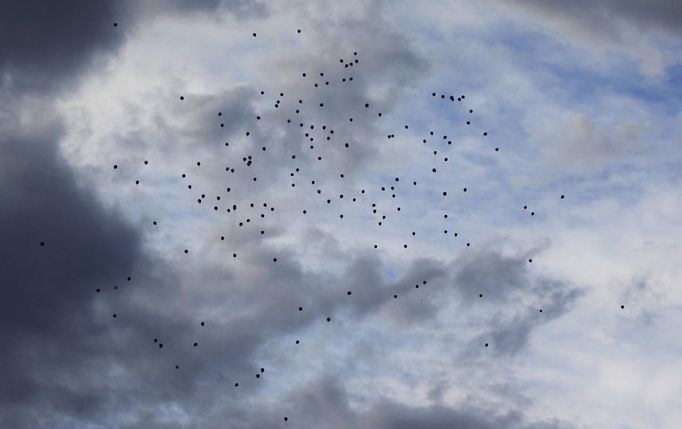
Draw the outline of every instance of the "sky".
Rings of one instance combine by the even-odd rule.
[[[479,429],[676,428],[682,426],[682,264],[682,4],[669,0],[301,1],[195,0],[147,1],[7,0],[0,11],[0,428],[244,428]]]

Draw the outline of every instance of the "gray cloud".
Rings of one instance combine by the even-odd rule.
[[[295,416],[291,423],[303,428],[319,427],[319,421],[326,421],[324,427],[329,429],[349,427],[379,429],[423,428],[428,429],[451,428],[483,429],[494,428],[527,429],[551,429],[570,428],[568,424],[558,421],[532,422],[520,411],[500,412],[472,404],[465,403],[457,407],[452,407],[440,404],[421,407],[413,406],[382,398],[368,406],[366,410],[357,410],[350,405],[351,399],[339,380],[328,377],[309,384],[293,394],[290,411]]]
[[[622,20],[634,26],[643,32],[656,31],[663,31],[675,34],[682,33],[682,6],[679,2],[672,0],[656,0],[643,2],[635,0],[610,0],[595,2],[589,0],[566,2],[557,2],[541,0],[514,0],[510,3],[528,6],[563,19],[571,21],[575,25],[591,33],[610,34],[613,38],[619,31],[617,21]]]
[[[516,256],[506,256],[491,248],[486,248],[462,256],[456,263],[454,278],[454,287],[460,291],[464,300],[470,302],[479,299],[479,294],[483,294],[485,298],[499,302],[518,290],[529,288],[528,280],[529,274],[527,262],[528,254],[523,254]]]
[[[675,62],[667,52],[649,41],[650,39],[665,37],[674,41],[682,31],[682,8],[678,2],[671,0],[638,1],[634,0],[610,0],[595,2],[586,0],[567,2],[558,2],[539,0],[513,0],[504,2],[514,10],[520,9],[530,13],[536,23],[574,44],[594,52],[612,51],[637,60],[642,74],[648,78],[656,79],[665,76],[667,67]],[[596,65],[591,60],[591,66]]]
[[[161,5],[161,7],[168,7],[178,13],[195,12],[218,14],[227,12],[234,15],[239,18],[249,18],[262,17],[267,14],[267,4],[262,1],[236,0],[173,0],[167,3],[171,6],[165,5]]]
[[[541,308],[533,307],[523,308],[510,318],[495,317],[487,331],[474,342],[475,346],[480,348],[480,344],[489,341],[493,351],[503,355],[509,355],[519,353],[528,342],[530,335],[534,329],[555,319],[568,312],[575,301],[582,293],[578,290],[556,281],[539,281],[534,287],[535,296],[541,304]]]
[[[529,256],[537,255],[540,249],[533,249],[514,256],[505,255],[493,247],[489,246],[474,253],[468,254],[453,262],[453,286],[460,293],[464,308],[470,308],[475,302],[482,303],[492,302],[498,309],[486,323],[482,333],[474,337],[465,355],[472,356],[487,342],[497,355],[511,355],[519,353],[527,343],[531,334],[534,329],[555,319],[568,312],[575,301],[583,293],[579,288],[556,279],[534,276],[529,268]]]
[[[564,126],[568,131],[560,137],[550,156],[555,164],[560,162],[564,165],[571,167],[587,167],[595,165],[602,165],[608,162],[628,160],[638,156],[646,155],[646,147],[643,137],[647,130],[644,126],[631,121],[622,123],[612,127],[607,127],[596,122],[585,114],[572,115],[567,119]]]

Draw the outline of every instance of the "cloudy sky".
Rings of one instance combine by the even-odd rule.
[[[469,428],[473,429],[674,428],[682,426],[682,250],[682,5],[674,0],[543,1],[539,0],[435,1],[296,1],[200,0],[138,1],[8,0],[0,6],[0,424],[1,428]]]

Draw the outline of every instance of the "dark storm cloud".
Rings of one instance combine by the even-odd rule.
[[[3,315],[10,326],[17,325],[27,331],[48,329],[61,312],[69,310],[71,305],[79,305],[84,295],[90,295],[96,285],[105,284],[110,280],[121,279],[129,273],[137,256],[139,245],[136,233],[111,213],[102,208],[91,193],[79,188],[72,173],[58,157],[54,143],[50,141],[31,140],[7,136],[1,143],[4,157],[0,160],[0,183],[4,197],[0,212],[3,243],[2,249],[3,279],[16,287],[3,290],[7,295],[2,301]]]
[[[47,90],[61,89],[75,78],[97,53],[103,53],[117,46],[121,40],[112,27],[124,8],[124,2],[88,2],[58,1],[52,2],[4,1],[0,21],[0,70],[3,95],[13,100],[0,110],[2,137],[0,144],[0,189],[4,197],[0,207],[0,279],[0,331],[4,339],[0,347],[0,377],[3,381],[0,391],[0,424],[4,427],[38,427],[42,415],[53,413],[53,427],[59,425],[56,416],[87,414],[98,410],[99,398],[94,388],[73,388],[73,376],[88,378],[89,368],[70,373],[64,369],[88,363],[87,356],[96,356],[100,348],[97,340],[107,329],[93,321],[91,305],[95,288],[111,287],[113,282],[122,282],[133,270],[140,251],[140,240],[135,230],[99,204],[92,192],[82,188],[57,148],[63,131],[59,119],[54,117],[49,100],[40,100],[40,94]],[[26,117],[36,118],[38,124],[25,122]],[[41,106],[40,115],[35,107],[38,100]]]
[[[128,3],[103,0],[83,2],[76,0],[43,1],[27,0],[10,0],[3,3],[3,10],[0,14],[0,69],[3,79],[3,88],[8,86],[25,90],[38,91],[55,88],[74,77],[81,68],[89,63],[94,53],[104,53],[118,46],[124,37],[113,27],[113,23],[128,17]]]
[[[365,411],[356,410],[350,404],[351,400],[341,382],[329,376],[304,386],[292,394],[290,405],[287,410],[281,412],[293,414],[296,418],[291,422],[302,428],[310,428],[319,427],[319,421],[326,421],[325,428],[331,429],[352,427],[362,429],[404,429],[412,428],[435,429],[457,428],[478,429],[552,429],[571,428],[568,424],[557,421],[532,422],[520,411],[500,412],[496,410],[465,404],[455,407],[436,405],[420,407],[401,403],[385,398],[381,398],[375,402]]]
[[[0,144],[3,156],[0,160],[0,190],[4,197],[0,209],[0,276],[3,285],[0,291],[0,332],[4,339],[0,347],[0,376],[4,381],[0,390],[0,421],[14,422],[12,427],[22,427],[16,420],[17,412],[23,412],[50,397],[59,398],[53,405],[78,413],[84,408],[93,408],[93,394],[75,392],[40,374],[46,369],[58,380],[59,368],[68,360],[78,361],[83,355],[94,353],[93,342],[87,338],[104,333],[104,327],[93,322],[90,308],[96,288],[109,288],[115,283],[122,284],[135,267],[140,251],[140,241],[137,233],[114,213],[103,208],[91,192],[79,187],[73,174],[58,154],[55,141],[59,136],[59,130],[50,129],[45,134],[21,135],[5,134]]]

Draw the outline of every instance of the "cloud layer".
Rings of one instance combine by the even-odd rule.
[[[680,322],[679,213],[680,120],[678,7],[669,1],[560,4],[533,1],[412,5],[404,2],[296,3],[230,1],[172,2],[161,4],[56,1],[47,5],[13,1],[0,19],[0,92],[11,101],[0,108],[0,275],[4,282],[0,292],[0,426],[23,428],[285,427],[318,428],[490,428],[673,427],[680,419],[679,342],[670,328]]]

